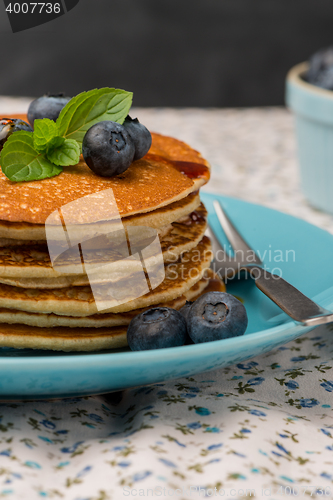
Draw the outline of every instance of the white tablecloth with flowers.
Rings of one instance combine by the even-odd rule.
[[[25,499],[108,500],[126,497],[158,498],[264,498],[277,499],[285,497],[333,498],[333,326],[317,328],[294,341],[271,352],[235,366],[178,380],[126,391],[120,394],[50,401],[0,403],[0,498]],[[183,139],[201,152],[213,164],[212,183],[205,189],[253,201],[296,215],[333,232],[333,217],[315,210],[308,205],[300,191],[294,140],[292,118],[286,110],[278,108],[219,110],[187,109],[137,109],[135,114],[150,129]],[[5,116],[12,111],[20,112],[26,110],[27,100],[0,98],[0,113]]]

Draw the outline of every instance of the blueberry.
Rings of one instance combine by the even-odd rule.
[[[322,49],[313,55],[310,59],[309,64],[309,68],[306,77],[307,81],[312,84],[328,90],[333,90],[333,46],[328,48]]]
[[[27,123],[20,119],[2,118],[0,121],[0,150],[2,149],[4,144],[9,136],[13,133],[17,131],[23,130],[24,131],[33,132],[33,129]]]
[[[87,164],[97,175],[108,177],[114,176],[122,173],[129,167],[133,160],[135,152],[135,147],[129,135],[123,126],[115,122],[109,121],[102,121],[92,126],[86,133],[83,139],[82,148],[82,153]]]
[[[143,312],[132,319],[127,331],[127,341],[131,350],[135,351],[139,350],[158,349],[184,345],[186,338],[186,321],[179,311],[166,307],[156,307]]]
[[[137,118],[133,119],[128,115],[125,119],[123,125],[129,134],[135,146],[135,151],[134,160],[142,158],[149,150],[151,146],[152,140],[151,134],[147,128],[139,122]]]
[[[178,311],[184,316],[184,317],[187,322],[189,312],[190,310],[191,305],[195,302],[193,301],[186,301],[185,305]]]
[[[71,97],[66,97],[61,93],[59,94],[48,94],[38,98],[32,101],[28,109],[28,118],[29,122],[33,127],[34,119],[40,119],[47,118],[51,120],[56,121],[61,111],[65,106],[71,99]]]
[[[248,320],[245,308],[241,302],[233,296],[229,294],[220,292],[208,292],[197,299],[190,307],[187,319],[187,327],[190,338],[196,343],[208,342],[243,335],[248,324]]]
[[[195,302],[193,301],[186,301],[185,305],[178,311],[182,314],[186,321],[187,323],[188,316],[190,309],[191,305]],[[187,333],[186,336],[185,345],[189,345],[194,344],[194,343]]]

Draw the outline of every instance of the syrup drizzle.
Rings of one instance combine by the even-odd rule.
[[[195,223],[199,223],[204,221],[205,219],[199,212],[195,210],[190,215],[191,220]]]
[[[172,160],[163,156],[148,153],[146,156],[147,159],[158,161],[162,161],[170,164],[180,172],[185,175],[190,179],[203,178],[209,180],[209,168],[205,165],[201,163],[191,162],[186,161]]]
[[[223,292],[225,291],[225,287],[221,280],[217,278],[210,278],[208,285],[204,290],[202,294],[202,295],[209,292],[215,292],[213,291]]]
[[[198,224],[204,221],[205,219],[199,212],[195,210],[188,215],[189,219],[185,221],[181,222],[181,224],[183,224],[187,226],[191,226],[193,224]],[[177,224],[177,221],[175,221],[174,224]]]

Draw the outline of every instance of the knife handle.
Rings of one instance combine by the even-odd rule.
[[[274,302],[288,315],[293,319],[306,325],[314,325],[326,323],[333,321],[333,314],[318,305],[281,277],[273,274],[266,270],[255,266],[249,266],[248,269],[255,281],[256,286],[259,289]]]

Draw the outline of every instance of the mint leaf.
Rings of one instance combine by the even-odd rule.
[[[53,149],[47,153],[47,157],[49,161],[50,161],[56,165],[67,166],[71,165],[75,165],[79,162],[80,156],[80,147],[76,140],[69,139],[64,139],[64,143],[57,148]]]
[[[39,152],[46,152],[50,149],[56,148],[61,146],[65,139],[59,136],[59,131],[58,127],[55,122],[49,119],[45,118],[43,119],[36,119],[34,122],[34,126],[33,141],[35,150]]]
[[[12,181],[17,182],[26,181],[39,180],[57,175],[64,170],[60,167],[53,164],[42,154],[35,150],[33,142],[33,132],[20,131],[12,134],[5,143],[0,156],[0,162],[3,173]]]
[[[122,124],[127,115],[132,103],[132,93],[123,90],[111,88],[103,88],[84,92],[71,99],[67,105],[62,110],[56,122],[59,128],[59,135],[66,138],[75,139],[81,146],[84,135],[91,126],[100,121],[109,120]]]

